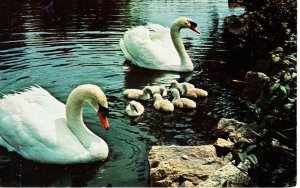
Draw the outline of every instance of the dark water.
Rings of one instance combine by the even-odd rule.
[[[38,84],[47,90],[58,99],[65,102],[70,91],[79,84],[90,83],[99,85],[108,97],[111,114],[110,118],[111,130],[105,131],[101,128],[94,112],[87,106],[84,110],[85,121],[89,128],[108,143],[110,150],[109,158],[102,163],[79,165],[46,165],[29,161],[16,154],[7,152],[4,148],[0,148],[0,186],[149,186],[147,154],[152,145],[195,145],[211,143],[212,139],[210,135],[216,123],[221,117],[243,119],[241,104],[238,98],[240,91],[238,87],[233,86],[230,80],[235,78],[231,67],[227,67],[226,44],[222,39],[224,16],[243,13],[243,9],[239,8],[232,9],[228,8],[227,0],[172,1],[102,0],[79,1],[73,0],[55,1],[53,9],[46,13],[41,9],[50,2],[35,0],[5,0],[0,2],[0,91],[5,94],[15,90],[19,91],[34,84]],[[196,21],[202,33],[198,35],[188,30],[181,32],[188,52],[195,66],[195,72],[188,74],[183,74],[159,71],[144,70],[133,66],[126,62],[118,44],[119,40],[127,29],[150,22],[169,26],[174,19],[182,16],[189,17]],[[126,88],[141,88],[147,85],[162,84],[168,85],[171,79],[177,79],[181,81],[188,81],[208,91],[210,96],[206,99],[196,101],[198,106],[197,111],[186,113],[177,111],[170,115],[161,114],[155,111],[150,103],[144,103],[146,110],[143,116],[136,119],[130,119],[123,113],[127,102],[122,95],[122,91]]]

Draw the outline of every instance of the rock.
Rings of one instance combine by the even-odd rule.
[[[225,140],[226,139],[218,138],[215,144],[214,145],[218,147],[225,148],[229,148],[229,149],[233,148],[234,144],[233,142]]]
[[[180,186],[181,187],[195,187],[195,185],[190,181],[187,180],[183,182]]]
[[[230,141],[228,141],[222,138],[218,138],[214,145],[216,149],[217,153],[217,154],[220,158],[220,156],[225,156],[229,153],[230,153],[232,148],[234,147],[234,143],[233,143]]]
[[[241,142],[239,141],[244,141],[245,139],[245,141],[249,139],[246,139],[244,135],[243,134],[236,131],[232,131],[234,132],[230,132],[229,135],[229,139],[234,143]]]
[[[232,34],[237,35],[245,35],[249,29],[249,16],[246,14],[239,16],[232,15],[234,16],[225,17],[224,20],[224,22],[225,30]]]
[[[250,179],[248,175],[243,172],[242,172],[235,166],[231,163],[229,163],[226,165],[214,172],[214,174],[210,176],[207,180],[197,185],[199,187],[224,187],[224,184],[226,184],[226,187],[240,187],[244,186],[248,183]]]
[[[250,101],[255,102],[257,99],[259,95],[263,90],[270,80],[270,79],[268,76],[261,72],[257,72],[249,71],[246,73],[245,80],[247,83],[245,87],[242,92],[242,94],[244,97],[249,99]]]
[[[261,72],[257,72],[249,71],[246,73],[245,79],[248,85],[255,86],[255,89],[263,89],[265,86],[270,80],[270,78],[265,74]]]
[[[210,145],[205,145],[201,146],[153,146],[149,154],[150,176],[151,186],[170,187],[188,187],[212,185],[222,186],[222,182],[227,182],[225,181],[233,182],[231,186],[235,186],[235,183],[238,182],[236,185],[242,185],[242,182],[238,181],[239,177],[242,173],[237,168],[235,169],[231,166],[226,167],[230,159],[226,158],[221,158],[217,157],[216,150],[214,146]],[[219,184],[215,182],[218,177],[222,178]],[[188,161],[182,158],[183,154],[188,156]],[[219,170],[225,167],[225,170]],[[232,169],[228,168],[232,167]]]
[[[225,131],[230,132],[235,130],[247,124],[244,124],[246,123],[240,122],[234,119],[229,119],[223,118],[218,122],[217,129],[221,129]]]
[[[262,134],[263,130],[263,128],[255,123],[245,124],[247,123],[240,122],[236,120],[232,119],[227,119],[223,118],[218,122],[217,129],[218,129],[227,133],[228,133],[228,138],[229,138],[231,142],[235,143],[240,142],[250,142],[250,140],[254,141],[257,137],[257,134]],[[219,138],[218,140],[221,141],[223,141]]]
[[[190,158],[186,155],[182,155],[181,158],[187,160]]]

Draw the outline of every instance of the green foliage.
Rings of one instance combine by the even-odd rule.
[[[251,150],[252,150],[257,147],[255,146],[257,145],[249,145],[251,146],[247,146],[249,147],[247,148],[242,152],[238,152],[237,154],[241,162],[244,163],[247,158],[253,165],[257,165],[258,163],[257,157],[253,154],[249,154]]]
[[[297,95],[296,88],[297,86],[296,57],[295,53],[284,54],[286,53],[283,48],[277,48],[272,52],[273,54],[268,61],[274,63],[272,64],[269,77],[270,77],[270,81],[265,88],[261,90],[260,94],[254,103],[249,103],[248,107],[255,116],[255,119],[263,125],[266,130],[266,134],[262,136],[246,149],[240,151],[237,155],[240,161],[245,161],[247,158],[254,166],[249,173],[253,180],[260,182],[260,185],[267,186],[289,186],[294,185],[294,176],[296,176],[296,149],[295,145],[296,139],[295,133],[296,127],[296,113]],[[253,153],[249,153],[255,146],[259,147]],[[275,54],[281,59],[276,62],[274,60]]]

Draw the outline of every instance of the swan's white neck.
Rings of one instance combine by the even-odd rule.
[[[71,92],[71,93],[68,98],[66,105],[66,113],[67,125],[69,128],[82,144],[88,151],[91,148],[93,143],[98,143],[102,140],[101,139],[89,130],[86,126],[83,121],[82,113],[84,105],[87,102],[84,98],[84,93],[78,90]]]
[[[171,27],[170,30],[171,37],[174,45],[180,57],[181,62],[181,66],[188,71],[192,71],[194,68],[191,60],[185,48],[182,40],[180,36],[180,32],[181,28],[178,22],[174,22]]]

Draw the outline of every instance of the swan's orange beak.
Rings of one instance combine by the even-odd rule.
[[[100,122],[102,125],[104,129],[108,130],[110,126],[109,125],[108,119],[106,115],[105,117],[103,114],[104,113],[98,112],[98,117],[99,115]]]

